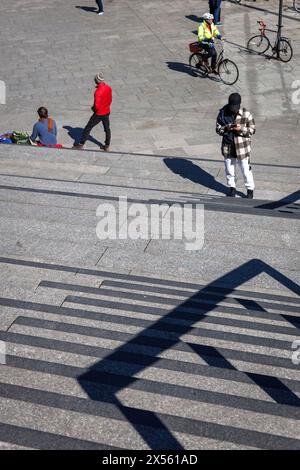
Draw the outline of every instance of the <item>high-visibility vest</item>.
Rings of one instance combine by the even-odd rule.
[[[198,31],[198,38],[199,42],[201,42],[206,39],[212,39],[220,34],[216,26],[212,23],[209,29],[209,25],[205,22],[207,21],[203,21],[199,26]]]

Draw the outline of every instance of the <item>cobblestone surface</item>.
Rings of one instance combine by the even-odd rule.
[[[284,34],[292,38],[295,57],[288,65],[249,54],[245,49],[247,41],[257,30],[257,19],[263,18],[271,29],[276,26],[277,1],[244,2],[240,5],[223,1],[223,24],[221,31],[228,41],[225,47],[226,55],[234,59],[240,68],[240,79],[234,87],[227,87],[213,80],[194,77],[187,66],[189,54],[188,43],[193,41],[198,18],[207,8],[206,1],[196,0],[181,1],[137,0],[107,0],[105,16],[99,17],[92,12],[93,2],[88,2],[81,9],[75,1],[3,1],[1,9],[1,78],[7,84],[7,106],[1,106],[0,130],[14,127],[31,130],[37,107],[42,104],[47,105],[61,126],[59,140],[69,146],[89,117],[92,98],[94,74],[101,69],[114,90],[114,102],[112,114],[113,146],[116,151],[140,151],[150,153],[162,152],[168,155],[198,155],[204,157],[218,157],[219,138],[215,134],[214,122],[217,112],[230,92],[237,90],[243,95],[244,103],[256,116],[258,127],[256,139],[255,160],[266,162],[298,162],[298,154],[295,149],[299,131],[299,115],[300,105],[297,93],[300,77],[300,15],[285,6]],[[95,138],[102,139],[102,131],[95,130]]]

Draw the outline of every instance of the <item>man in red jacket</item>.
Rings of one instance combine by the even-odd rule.
[[[102,121],[105,133],[105,145],[101,147],[105,151],[109,151],[109,149],[111,138],[110,123],[109,119],[110,113],[110,107],[112,103],[112,91],[111,87],[104,82],[104,78],[102,74],[97,74],[95,78],[96,89],[94,95],[94,104],[92,108],[93,114],[89,121],[84,130],[79,144],[74,144],[73,148],[79,150],[83,148],[89,136],[92,129]]]

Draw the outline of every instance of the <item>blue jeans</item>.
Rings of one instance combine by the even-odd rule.
[[[214,22],[215,24],[220,22],[221,18],[220,19],[221,13],[221,6],[222,0],[217,0],[215,4],[215,7],[212,13],[214,16]]]
[[[96,0],[97,6],[98,4],[99,12],[99,13],[104,11],[103,0]]]

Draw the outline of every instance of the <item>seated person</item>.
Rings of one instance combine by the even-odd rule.
[[[38,143],[44,146],[53,146],[57,145],[57,127],[55,121],[48,117],[48,111],[45,107],[41,107],[37,110],[39,117],[39,121],[34,124],[33,130],[30,138],[34,143],[38,138]]]
[[[214,46],[214,38],[220,39],[222,38],[218,30],[213,21],[215,17],[209,13],[205,13],[202,18],[203,18],[203,22],[199,25],[198,32],[198,39],[201,46],[205,52],[203,55],[203,59],[207,62],[208,58],[212,57],[211,64],[211,70],[213,73],[217,73],[216,68],[217,57],[217,53]]]

